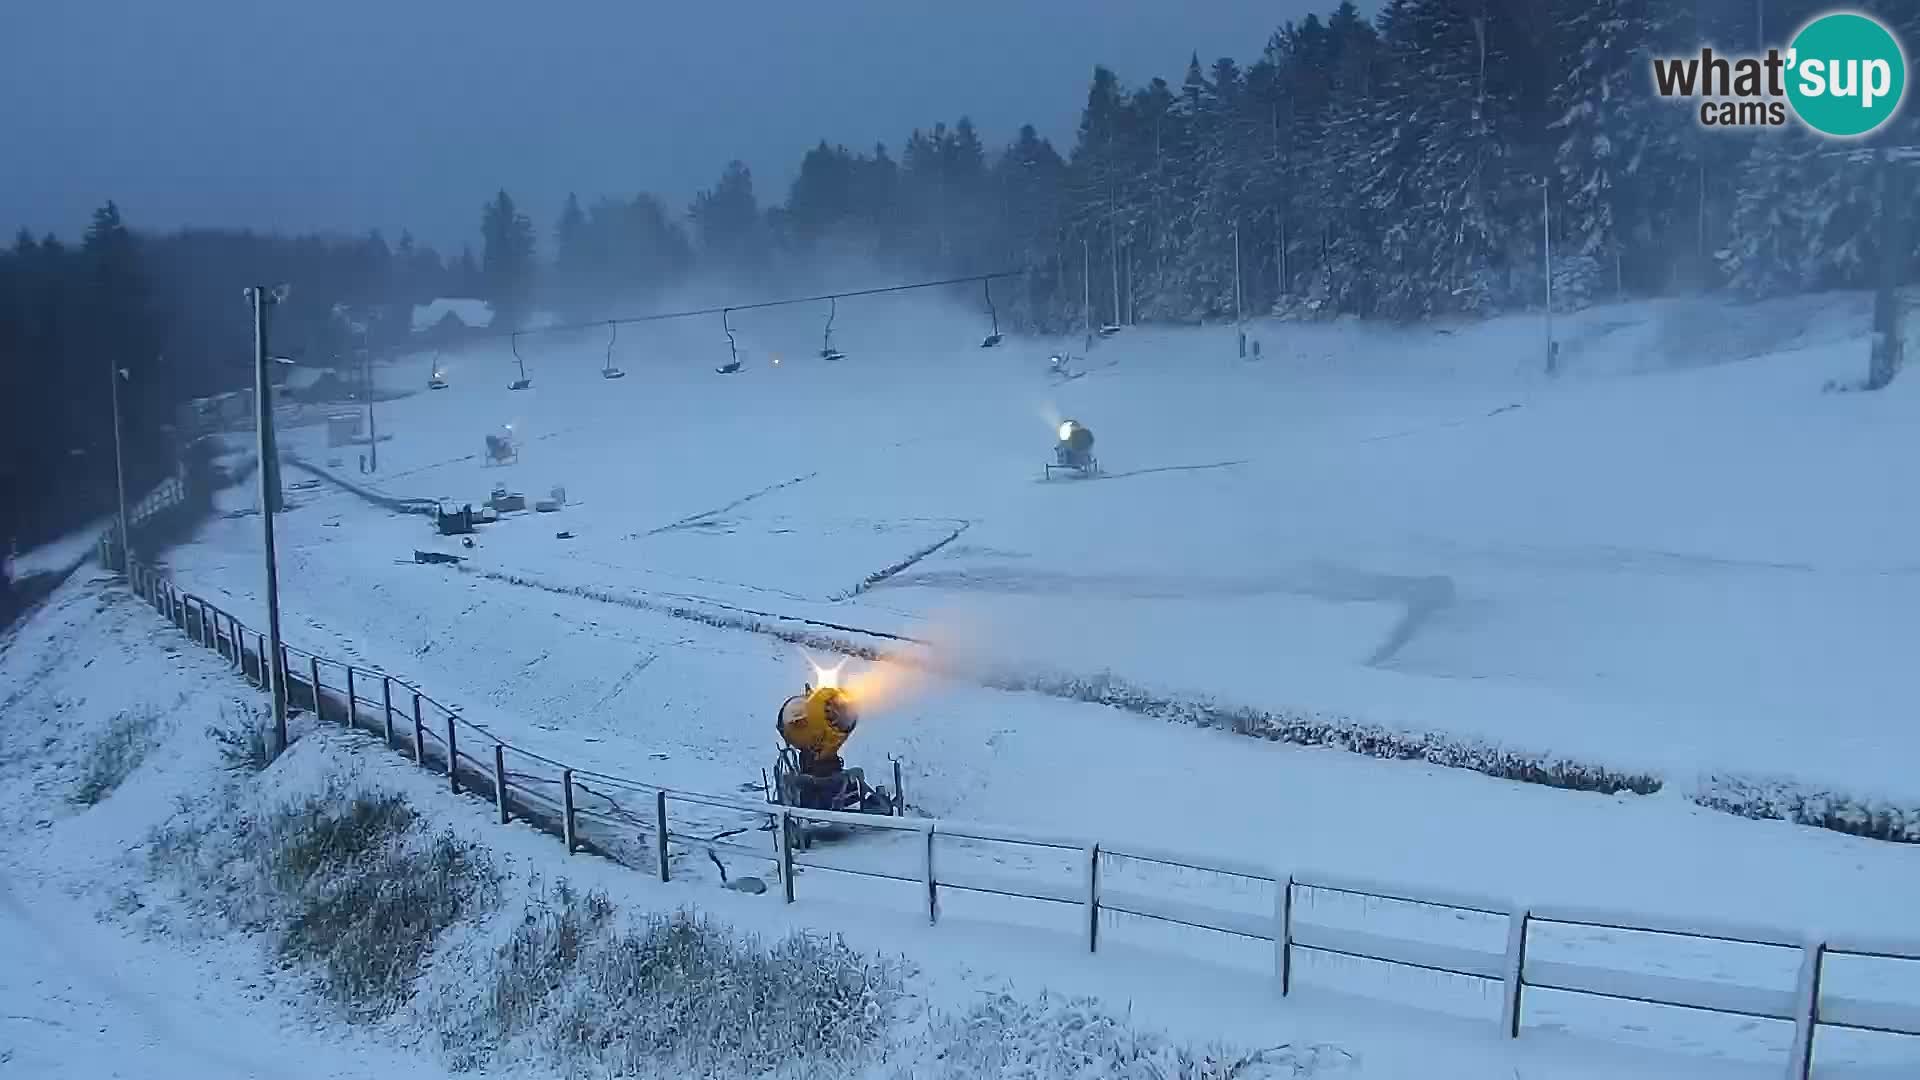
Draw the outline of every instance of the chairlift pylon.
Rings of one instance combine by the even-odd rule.
[[[997,318],[997,311],[991,293],[991,276],[983,279],[985,298],[991,320],[991,332],[982,340],[981,348],[993,348],[1001,343],[1003,336],[998,329]]]
[[[715,370],[720,374],[731,374],[739,372],[742,366],[738,355],[737,344],[729,321],[730,309],[722,308],[723,327],[729,343],[730,361]]]
[[[510,336],[510,346],[517,364],[520,377],[509,386],[510,390],[519,391],[528,389],[532,382],[527,375],[523,359],[518,348],[518,338],[520,334],[516,331]]]
[[[837,298],[829,296],[830,312],[823,334],[823,345],[819,353],[821,359],[829,361],[837,361],[845,358],[845,354],[833,346],[831,337],[833,324],[837,315]]]
[[[610,339],[607,347],[606,358],[601,374],[604,379],[613,379],[624,378],[625,371],[615,366],[613,362],[613,354],[617,336],[618,322],[614,320],[609,320],[608,325],[610,329]]]

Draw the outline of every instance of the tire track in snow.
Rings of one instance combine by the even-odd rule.
[[[689,516],[643,533],[629,534],[622,539],[630,540],[639,539],[685,528],[707,521],[747,503],[819,476],[817,471],[776,483],[748,494],[719,507]]]
[[[906,558],[868,576],[851,589],[834,595],[830,599],[837,602],[853,598],[901,573],[950,544],[971,526],[971,521],[961,521],[953,531],[943,538],[911,554]]]

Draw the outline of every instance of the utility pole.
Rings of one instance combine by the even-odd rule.
[[[1908,211],[1904,168],[1920,167],[1920,145],[1892,146],[1882,143],[1878,146],[1825,154],[1875,169],[1875,195],[1879,205],[1877,219],[1868,226],[1881,254],[1871,325],[1869,371],[1861,389],[1878,390],[1888,386],[1898,373],[1904,351],[1898,288],[1904,267],[1904,253],[1911,249],[1911,215]]]
[[[1543,245],[1545,268],[1546,315],[1545,319],[1546,337],[1546,370],[1549,375],[1557,375],[1557,356],[1553,330],[1552,265],[1550,217],[1550,180],[1543,180]]]
[[[256,377],[256,413],[261,493],[268,633],[267,654],[260,659],[260,671],[270,687],[276,740],[274,750],[276,756],[288,747],[286,672],[280,661],[282,653],[274,528],[274,515],[280,508],[276,441],[272,430],[273,408],[268,337],[269,311],[287,295],[285,285],[271,289],[258,285],[245,290],[253,310]]]
[[[1086,333],[1091,334],[1090,275],[1090,240],[1083,240],[1083,322]]]
[[[131,539],[125,479],[119,387],[123,374],[117,363],[110,359],[109,365],[116,474],[117,502],[117,515],[119,538],[119,570],[123,573],[130,572],[131,560]]]
[[[1246,332],[1243,320],[1240,239],[1240,225],[1236,219],[1233,229],[1235,321],[1238,345],[1238,354],[1241,359],[1246,358]]]
[[[1911,216],[1905,205],[1906,195],[1892,152],[1884,145],[1877,150],[1878,193],[1881,219],[1878,230],[1881,252],[1881,263],[1874,305],[1870,363],[1866,390],[1884,389],[1894,378],[1902,361],[1903,344],[1901,334],[1898,286],[1906,253],[1912,249],[1908,239]]]
[[[374,387],[372,351],[367,345],[364,333],[362,339],[362,351],[364,359],[364,391],[366,395],[367,424],[369,445],[368,462],[369,472],[377,472],[377,452],[378,440],[375,426],[374,403],[375,394]]]
[[[1241,323],[1243,318],[1241,272],[1240,229],[1239,224],[1236,220],[1233,231],[1234,253],[1234,288],[1235,318],[1236,324]]]

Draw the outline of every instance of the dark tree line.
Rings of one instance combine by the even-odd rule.
[[[965,117],[912,132],[901,144],[856,150],[823,142],[805,154],[782,203],[765,203],[748,168],[736,160],[680,214],[651,195],[568,201],[551,228],[539,226],[504,190],[482,208],[479,251],[446,259],[404,237],[290,237],[235,231],[131,232],[109,204],[78,243],[22,235],[0,258],[0,359],[4,359],[6,507],[60,507],[20,534],[97,509],[111,485],[106,371],[126,368],[128,430],[142,461],[159,461],[172,402],[247,384],[248,330],[239,289],[255,281],[295,284],[276,331],[285,350],[321,360],[401,340],[410,305],[443,295],[488,299],[500,325],[522,325],[536,310],[582,319],[631,306],[695,273],[711,273],[741,292],[819,276],[843,261],[907,275],[1025,270],[1024,280],[996,289],[1005,326],[1050,331],[1104,322],[1216,320],[1264,312],[1399,319],[1537,307],[1544,293],[1543,233],[1552,234],[1558,302],[1718,287],[1752,296],[1869,284],[1886,255],[1914,274],[1917,252],[1881,252],[1875,175],[1798,128],[1704,129],[1689,104],[1654,97],[1650,59],[1696,52],[1703,43],[1736,54],[1779,43],[1825,5],[1803,0],[1390,0],[1370,19],[1350,4],[1280,27],[1251,60],[1193,58],[1179,77],[1130,84],[1108,68],[1095,68],[1071,147],[1057,148],[1031,125],[993,145]],[[1908,43],[1920,42],[1920,3],[1865,0]],[[1920,109],[1909,105],[1901,119],[1869,142],[1920,143]]]
[[[112,202],[98,210],[78,243],[20,233],[0,254],[0,503],[0,543],[32,544],[111,509],[115,487],[111,380],[118,377],[130,496],[135,497],[174,469],[178,451],[172,429],[179,402],[251,385],[251,320],[241,291],[250,284],[292,282],[295,288],[274,319],[274,351],[311,363],[351,363],[357,348],[396,342],[406,335],[411,304],[480,288],[478,269],[448,261],[404,235],[392,246],[377,232],[361,237],[283,236],[234,230],[194,229],[162,234],[133,231]]]
[[[1028,272],[1008,311],[1017,325],[1058,330],[1080,321],[1201,321],[1276,310],[1399,319],[1539,306],[1545,294],[1544,235],[1553,236],[1555,293],[1563,302],[1721,287],[1752,295],[1867,284],[1875,265],[1877,191],[1870,170],[1833,156],[1834,144],[1788,127],[1713,131],[1699,125],[1692,105],[1655,97],[1650,60],[1714,47],[1727,54],[1778,44],[1826,5],[1802,0],[1391,0],[1370,20],[1351,4],[1280,27],[1251,62],[1193,57],[1181,78],[1128,86],[1110,69],[1095,68],[1073,145],[1062,152],[1029,127],[992,150],[968,119],[912,132],[895,156],[884,143],[863,152],[823,142],[806,154],[782,204],[762,207],[747,168],[736,161],[693,203],[686,233],[660,213],[646,232],[619,238],[571,201],[557,229],[556,281],[564,294],[593,297],[671,279],[695,262],[745,277],[816,265],[820,257],[855,256],[904,269],[959,273],[1011,268]],[[530,225],[507,244],[489,208],[488,249],[522,261],[517,295],[492,297],[515,310],[536,302]],[[1880,0],[1865,4],[1908,41],[1920,41],[1920,4]],[[1878,139],[1920,143],[1920,109],[1912,109]],[[604,255],[593,272],[574,253],[590,246]]]

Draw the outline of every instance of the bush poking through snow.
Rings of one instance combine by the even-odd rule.
[[[448,833],[426,837],[403,795],[349,788],[336,779],[319,792],[262,813],[250,811],[235,792],[205,808],[198,819],[156,830],[149,841],[149,865],[181,876],[193,899],[212,907],[229,924],[272,933],[284,958],[315,965],[321,990],[356,1020],[375,1020],[407,1001],[440,935],[457,922],[490,908],[497,896],[498,874],[484,851]]]
[[[223,707],[222,723],[208,727],[208,734],[219,745],[222,758],[227,771],[239,773],[258,773],[264,771],[273,761],[266,733],[267,716],[264,710],[243,706],[238,721],[229,721]]]
[[[1197,1050],[1108,1015],[1091,999],[1068,1000],[1044,994],[1031,1002],[996,993],[961,1015],[941,1018],[933,1022],[922,1059],[898,1066],[893,1074],[901,1080],[971,1080],[976,1077],[1023,1077],[1048,1080],[1254,1080],[1327,1076],[1351,1062],[1347,1053],[1328,1046],[1291,1047],[1286,1045],[1249,1053],[1218,1046]]]
[[[903,974],[897,966],[859,954],[837,937],[797,933],[770,945],[688,912],[651,913],[635,924],[622,926],[611,903],[601,894],[576,895],[563,885],[529,903],[525,920],[494,956],[491,992],[473,1001],[443,1000],[430,1010],[455,1068],[483,1067],[502,1054],[526,1055],[569,1069],[590,1068],[593,1075],[759,1075],[804,1062],[815,1075],[829,1064],[849,1062],[883,1040],[901,995]]]
[[[73,802],[92,807],[108,797],[137,770],[155,745],[159,714],[150,707],[118,714],[105,731],[98,735],[85,751],[81,776],[72,794]]]
[[[336,874],[312,879],[300,893],[293,918],[284,933],[282,955],[320,963],[323,970],[322,984],[327,994],[361,1019],[380,1017],[408,999],[439,935],[469,913],[496,882],[486,857],[448,832],[435,837],[421,850],[412,847],[387,849]]]

